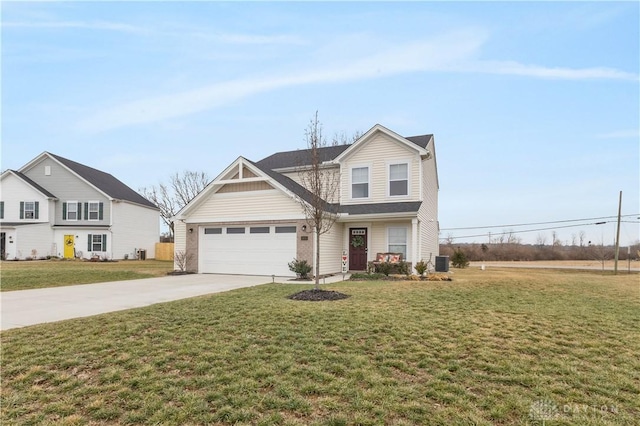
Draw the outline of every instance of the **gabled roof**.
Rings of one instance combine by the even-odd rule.
[[[416,151],[421,155],[427,155],[426,146],[429,140],[427,138],[433,135],[428,135],[412,137],[412,140],[407,139],[379,124],[376,124],[356,141],[334,159],[335,162],[339,162],[357,150],[377,133],[382,133],[386,135],[396,142]],[[424,142],[424,146],[420,145]]]
[[[56,199],[57,197],[41,186],[22,173],[14,170],[8,170],[3,173],[3,177],[11,173],[35,189],[48,198]]]
[[[303,149],[305,150],[300,150],[281,152],[272,155],[261,160],[256,163],[260,167],[272,170],[306,166],[311,164],[311,149]],[[351,145],[337,145],[335,146],[331,146],[318,148],[318,153],[320,163],[331,161],[348,148]]]
[[[57,155],[45,152],[22,168],[23,170],[43,156],[48,156],[61,164],[91,185],[112,199],[121,200],[157,209],[157,206],[116,178],[110,174],[101,171]]]

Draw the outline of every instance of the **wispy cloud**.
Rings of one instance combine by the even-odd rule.
[[[489,36],[484,30],[467,30],[449,33],[431,39],[400,45],[390,46],[379,52],[348,60],[341,60],[294,71],[288,66],[289,71],[282,74],[232,80],[201,87],[193,90],[141,99],[107,108],[79,122],[78,129],[88,132],[100,132],[131,125],[150,123],[180,117],[215,108],[261,93],[289,87],[313,84],[325,84],[372,79],[415,72],[446,72],[485,73],[553,79],[585,80],[592,79],[639,80],[637,75],[609,68],[587,68],[577,69],[537,66],[508,61],[485,61],[477,59],[480,49]]]
[[[77,124],[80,130],[91,132],[99,132],[130,125],[156,122],[162,120],[183,116],[214,108],[260,93],[283,88],[308,84],[327,83],[336,83],[381,77],[411,72],[442,69],[470,56],[480,47],[483,41],[483,34],[451,33],[431,40],[392,47],[382,52],[353,60],[348,63],[342,62],[323,67],[318,67],[280,75],[232,80],[203,87],[194,90],[142,99],[116,106],[99,112]]]
[[[550,79],[577,80],[603,79],[612,80],[639,80],[639,75],[610,68],[603,67],[581,68],[551,67],[547,67],[536,65],[529,65],[511,61],[479,61],[481,62],[471,63],[467,71],[472,71],[488,73]],[[466,71],[462,69],[459,71]]]

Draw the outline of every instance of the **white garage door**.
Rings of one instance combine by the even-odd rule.
[[[296,255],[296,227],[280,225],[276,226],[270,225],[258,226],[201,227],[199,231],[199,270],[204,273],[263,275],[290,276],[294,274],[288,269],[288,263],[292,261]]]

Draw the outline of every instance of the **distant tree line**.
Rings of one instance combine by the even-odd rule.
[[[453,257],[457,249],[462,251],[469,261],[529,261],[552,260],[597,260],[601,261],[613,259],[615,254],[615,246],[602,244],[562,245],[557,240],[555,244],[523,244],[518,241],[511,241],[505,238],[503,241],[487,243],[456,243],[452,241],[446,241],[440,245],[440,255]],[[637,260],[640,256],[640,242],[631,246],[630,254],[631,260]],[[627,247],[620,247],[619,254],[619,260],[627,260],[629,256]]]

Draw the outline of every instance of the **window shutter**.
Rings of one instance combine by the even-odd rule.
[[[89,219],[88,207],[88,203],[87,201],[84,205],[85,213],[85,218]]]
[[[82,204],[83,203],[79,202],[77,204],[77,219],[80,220],[82,219]]]
[[[107,236],[106,234],[102,234],[102,251],[105,252],[107,251]]]
[[[35,219],[38,219],[39,217],[39,202],[37,201],[34,203],[35,207]]]
[[[0,201],[0,219],[4,219],[4,201]]]
[[[67,220],[67,203],[65,202],[63,202],[62,209],[62,220]]]
[[[24,219],[24,202],[20,202],[20,219]]]
[[[100,202],[99,205],[99,220],[103,220],[104,203]]]
[[[92,250],[92,234],[88,234],[88,251],[91,252]]]

